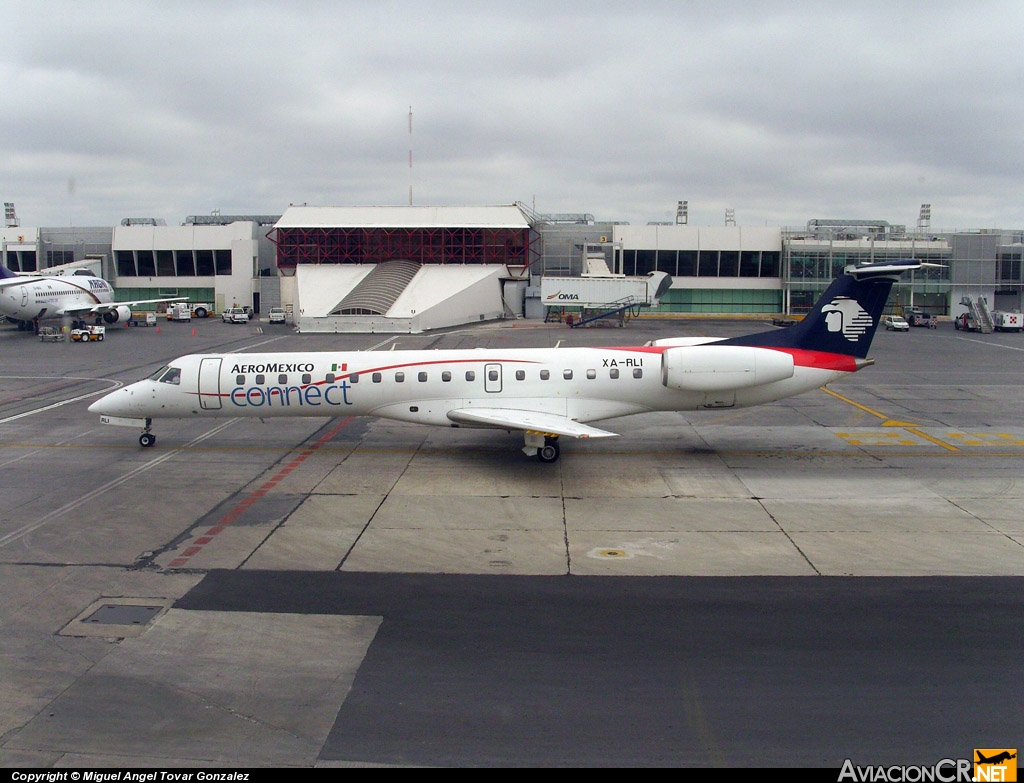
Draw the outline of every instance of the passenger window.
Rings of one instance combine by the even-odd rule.
[[[418,375],[418,381],[421,382],[426,382],[428,378],[427,373],[425,372],[419,372]]]
[[[172,367],[168,369],[166,373],[160,378],[160,382],[175,385],[179,385],[180,381],[181,369]]]
[[[441,377],[443,382],[450,382],[452,377],[451,371],[443,371]]]
[[[497,381],[499,377],[498,370],[489,370],[488,373],[488,379],[491,381]]]
[[[596,379],[596,370],[592,369],[587,369],[586,374],[587,379]]]
[[[609,372],[609,377],[612,379],[619,379],[619,372],[618,368],[611,368]]]
[[[475,380],[475,372],[471,370],[467,370],[465,374],[465,380],[471,382]]]
[[[635,368],[633,371],[633,377],[637,379],[638,379],[642,378],[643,374],[643,372],[641,368]]]
[[[259,375],[256,375],[255,380],[256,385],[264,385],[265,383],[265,376],[261,374],[257,374]]]
[[[336,379],[335,373],[327,373],[325,377],[325,382],[328,384],[334,384]],[[282,376],[281,375],[282,379],[281,383],[285,383],[284,377],[286,376]]]
[[[287,375],[285,374],[279,374],[278,379],[278,383],[282,385],[288,384],[287,383]]]
[[[573,371],[571,370],[564,370],[563,373],[563,378],[566,380],[571,380],[573,377]]]
[[[358,383],[359,379],[359,374],[355,373],[351,375],[349,379],[352,384],[354,384]]]
[[[540,379],[543,380],[549,380],[550,378],[550,372],[547,370],[541,370],[540,373]]]
[[[372,374],[372,382],[375,383],[379,383],[382,381],[382,377],[381,373],[377,372],[376,372]]]
[[[405,379],[405,375],[404,372],[399,371],[395,373],[395,383],[403,383]]]
[[[236,376],[236,385],[241,386],[245,384],[245,376],[241,374],[237,375]]]
[[[302,384],[307,385],[311,383],[311,375],[307,373],[302,375]]]
[[[515,378],[520,381],[525,380],[525,371],[521,370],[517,370],[515,373]]]

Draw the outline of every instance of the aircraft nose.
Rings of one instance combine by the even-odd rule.
[[[102,415],[109,414],[109,399],[110,395],[108,394],[89,405],[88,410],[90,413]]]
[[[129,400],[126,389],[119,389],[104,396],[91,404],[88,408],[89,413],[103,415],[117,415],[124,414],[127,410]]]

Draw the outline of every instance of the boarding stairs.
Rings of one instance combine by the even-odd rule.
[[[967,307],[971,316],[978,327],[978,331],[982,333],[990,333],[994,332],[994,325],[991,313],[988,307],[985,297],[972,297],[966,296],[961,299],[961,304]]]
[[[649,304],[639,301],[635,296],[628,296],[621,299],[600,306],[580,309],[580,319],[574,320],[569,324],[571,328],[590,325],[609,319],[617,319],[618,326],[623,326],[629,315],[639,315],[639,308],[649,306]]]
[[[409,260],[396,260],[379,263],[330,311],[330,315],[385,315],[420,270],[420,263]]]

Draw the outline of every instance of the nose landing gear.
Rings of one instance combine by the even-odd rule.
[[[143,432],[139,438],[140,445],[143,447],[152,447],[156,442],[156,436],[151,433],[152,419],[147,417],[145,420],[145,426]]]

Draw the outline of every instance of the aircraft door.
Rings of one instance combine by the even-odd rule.
[[[213,410],[222,408],[220,392],[220,378],[222,359],[218,358],[203,358],[201,362],[199,371],[198,386],[200,404],[203,409]]]
[[[484,369],[484,384],[485,392],[492,393],[497,393],[502,391],[502,365],[495,363],[493,364],[485,364]]]

